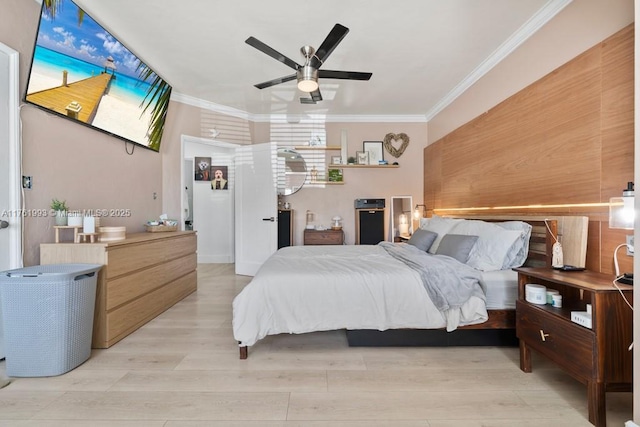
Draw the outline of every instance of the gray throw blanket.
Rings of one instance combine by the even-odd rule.
[[[387,242],[378,243],[391,255],[419,273],[426,291],[436,307],[442,312],[452,309],[460,308],[472,295],[486,301],[480,272],[471,267],[445,255],[433,255],[419,249],[412,245]]]

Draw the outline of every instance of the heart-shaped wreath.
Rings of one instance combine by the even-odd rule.
[[[392,133],[388,133],[385,137],[383,143],[385,148],[393,157],[398,158],[403,154],[409,143],[409,138],[407,134],[403,133],[396,134]],[[392,144],[400,139],[402,142],[399,148],[394,148],[396,147]]]

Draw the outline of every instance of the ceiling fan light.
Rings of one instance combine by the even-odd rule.
[[[299,69],[297,73],[297,85],[300,90],[304,92],[312,92],[318,89],[318,70],[307,65]]]
[[[301,80],[299,81],[298,82],[298,87],[301,91],[306,92],[312,92],[318,89],[318,83],[314,80]]]

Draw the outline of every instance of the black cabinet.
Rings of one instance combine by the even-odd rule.
[[[293,246],[293,210],[289,209],[278,209],[278,239],[277,245],[278,249],[287,246]]]
[[[384,235],[384,208],[376,208],[372,209],[356,209],[356,244],[369,244],[373,245],[385,240]]]

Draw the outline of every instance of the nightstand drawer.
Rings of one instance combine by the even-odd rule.
[[[591,331],[542,309],[525,302],[516,301],[516,330],[518,339],[525,341],[528,346],[544,355],[570,372],[583,379],[595,378],[597,374],[597,367],[594,362],[595,346],[595,334]]]

